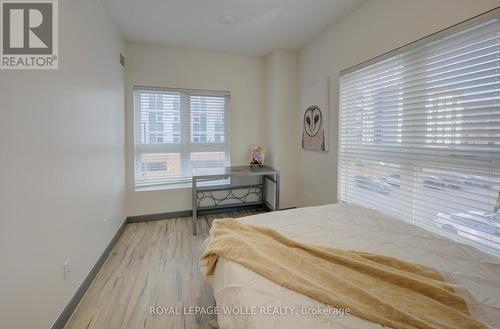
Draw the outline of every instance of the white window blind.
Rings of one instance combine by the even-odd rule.
[[[135,165],[135,189],[148,188],[162,188],[190,186],[192,168],[207,167],[219,167],[229,165],[229,93],[221,92],[167,89],[135,87],[134,92]]]
[[[500,21],[496,17],[426,42],[420,42],[419,46],[387,56],[380,61],[341,75],[340,87],[339,200],[365,205],[412,223],[426,227],[458,240],[500,255],[500,214],[498,209],[500,193]]]

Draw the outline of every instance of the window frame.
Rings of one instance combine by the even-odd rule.
[[[435,225],[431,225],[423,208],[427,207],[428,200],[423,199],[426,175],[459,175],[465,173],[481,178],[479,172],[489,170],[490,184],[494,185],[494,178],[499,176],[493,169],[498,161],[498,154],[494,156],[493,150],[487,152],[479,151],[475,152],[462,148],[452,148],[457,145],[465,146],[470,143],[460,141],[460,128],[454,125],[453,121],[459,121],[457,111],[447,115],[446,108],[461,106],[459,101],[463,94],[451,87],[448,93],[438,93],[435,99],[426,100],[427,104],[432,104],[432,110],[422,109],[423,123],[426,127],[425,131],[411,127],[415,123],[403,113],[405,109],[405,89],[401,87],[401,105],[403,120],[397,135],[398,141],[393,145],[383,146],[377,151],[377,126],[375,122],[372,127],[363,122],[358,122],[361,138],[357,143],[367,149],[372,145],[373,150],[362,150],[357,163],[378,162],[388,168],[394,164],[399,166],[398,176],[401,183],[397,203],[381,211],[393,215],[389,211],[395,210],[395,217],[408,222],[493,254],[500,255],[500,249],[492,241],[489,245],[487,239],[478,234],[480,230],[471,233],[467,231],[470,236],[475,235],[476,240],[467,236],[448,233]],[[383,63],[387,60],[396,61],[403,59],[403,67],[405,55],[413,50],[420,51],[437,41],[444,40],[470,28],[500,18],[500,7],[407,45],[401,47],[340,72],[339,85],[339,125],[338,136],[339,142],[338,159],[337,202],[351,202],[359,196],[354,191],[356,183],[353,179],[358,173],[353,160],[343,153],[350,143],[343,141],[353,137],[347,132],[351,128],[354,116],[352,108],[345,112],[342,98],[345,88],[351,88],[348,81],[346,86],[342,80],[352,74],[360,74],[366,67],[368,72],[371,66]],[[449,192],[439,192],[439,200],[450,198],[468,197],[468,193],[481,193],[481,200],[471,200],[471,212],[478,210],[488,213],[498,212],[498,208],[481,209],[475,202],[488,202],[495,199],[486,191],[464,192],[464,196],[455,194],[451,188]],[[392,163],[397,157],[389,157],[383,164],[381,158],[384,152],[398,153],[398,147],[407,148],[410,143],[406,140],[417,137],[422,140],[421,149],[413,148],[401,152],[396,162]],[[438,218],[441,213],[451,218],[458,213],[465,213],[464,209],[457,209],[447,215],[447,210],[455,207],[457,202],[453,200],[449,205],[432,209]],[[444,154],[437,165],[426,158],[434,155],[438,152]],[[472,167],[472,160],[480,162],[481,170]],[[368,126],[366,141],[364,139],[364,126]],[[497,204],[500,204],[500,191],[498,191]],[[367,174],[378,175],[373,170]],[[462,158],[464,163],[457,163]],[[364,203],[366,207],[375,208]],[[426,75],[421,79],[429,79]],[[493,141],[488,144],[495,145]],[[490,189],[495,193],[494,187]],[[363,99],[357,101],[363,103]]]
[[[192,179],[190,173],[181,173],[182,176],[186,175],[190,177],[180,177],[156,183],[148,183],[138,184],[138,179],[141,175],[142,162],[141,159],[143,155],[157,153],[176,153],[180,154],[181,162],[180,164],[181,168],[191,168],[190,163],[190,158],[192,153],[201,152],[224,152],[225,156],[224,162],[224,166],[230,166],[230,102],[231,96],[229,91],[202,90],[160,87],[153,87],[134,85],[132,93],[133,101],[133,109],[134,167],[133,171],[134,191],[141,191],[186,188],[191,187]],[[173,119],[170,123],[179,125],[179,143],[141,143],[141,129],[137,122],[141,122],[141,110],[138,101],[137,93],[142,91],[157,92],[171,92],[180,94],[180,110],[179,121]],[[224,143],[197,143],[191,141],[191,126],[192,128],[190,98],[192,96],[224,97]],[[163,117],[162,123],[165,125],[170,122]],[[215,135],[221,132],[215,131]]]

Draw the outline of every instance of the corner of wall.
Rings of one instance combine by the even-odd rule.
[[[297,52],[284,50],[275,50],[266,57],[267,97],[267,124],[266,128],[267,132],[267,141],[270,164],[280,170],[282,186],[281,202],[282,208],[297,206],[298,196],[298,178],[297,156],[298,151],[296,137],[299,125],[298,108],[298,56]]]

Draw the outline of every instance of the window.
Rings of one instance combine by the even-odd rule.
[[[143,167],[142,171],[167,171],[168,169],[168,165],[167,161],[161,161],[159,162],[144,162],[142,163]]]
[[[500,20],[495,16],[484,17],[455,28],[419,41],[368,63],[343,72],[340,80],[339,200],[367,206],[491,252],[500,255],[500,108]]]
[[[224,92],[216,92],[152,88],[134,87],[135,147],[135,189],[165,188],[190,186],[192,168],[229,166],[228,118],[229,100],[229,94]]]

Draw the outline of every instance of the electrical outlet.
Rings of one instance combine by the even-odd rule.
[[[64,281],[67,281],[70,273],[71,272],[70,263],[70,261],[72,260],[68,259],[64,262],[63,266],[64,268]]]

